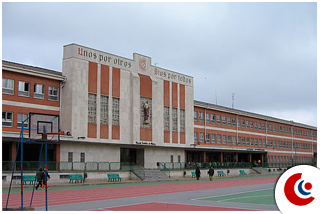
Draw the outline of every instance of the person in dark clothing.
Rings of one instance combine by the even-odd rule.
[[[213,179],[214,171],[213,166],[211,166],[208,172],[210,181],[214,180]]]
[[[36,176],[38,183],[36,187],[35,186],[36,191],[40,185],[41,187],[42,190],[43,188],[44,184],[43,186],[44,176],[45,176],[43,171],[42,168],[40,168],[36,175]]]
[[[198,165],[195,171],[196,176],[197,180],[199,180],[201,173],[199,168]]]
[[[36,191],[40,185],[41,187],[41,188],[43,191],[45,184],[47,187],[48,190],[47,181],[45,179],[45,173],[42,169],[41,167],[39,170],[39,172],[37,172],[36,176],[38,183],[36,187]],[[47,175],[47,178],[50,178],[50,176],[46,171]]]

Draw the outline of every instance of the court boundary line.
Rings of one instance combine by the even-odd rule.
[[[233,195],[238,194],[251,192],[255,192],[263,190],[273,189],[275,188],[264,188],[266,189],[262,189],[250,191],[245,191],[237,193],[223,194],[218,195],[214,196],[206,197],[198,198],[190,199],[193,200],[199,200],[207,198],[221,197],[222,196]],[[231,188],[233,188],[232,186]],[[220,187],[219,189],[221,189]]]
[[[237,199],[250,198],[259,197],[270,196],[274,196],[272,195],[261,195],[257,196],[254,196],[240,197],[233,198],[225,199],[218,201],[215,202],[224,202],[230,200]],[[239,203],[237,202],[232,202],[235,203]],[[263,205],[265,205],[264,203]]]

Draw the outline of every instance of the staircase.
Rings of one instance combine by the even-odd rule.
[[[144,170],[145,172],[145,179],[143,180],[168,180],[169,178],[169,177],[165,172],[158,170],[150,170],[146,169]]]

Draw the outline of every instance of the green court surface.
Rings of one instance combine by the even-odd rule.
[[[223,202],[242,203],[253,204],[272,205],[276,205],[274,193],[274,189],[273,188],[271,189],[266,189],[262,190],[239,193],[223,195],[213,197],[197,199],[198,200],[203,200],[219,202]]]

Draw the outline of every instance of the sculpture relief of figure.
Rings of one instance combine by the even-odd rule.
[[[144,107],[144,122],[145,124],[149,124],[149,107],[150,109],[148,102],[149,101],[146,101],[143,107]]]

